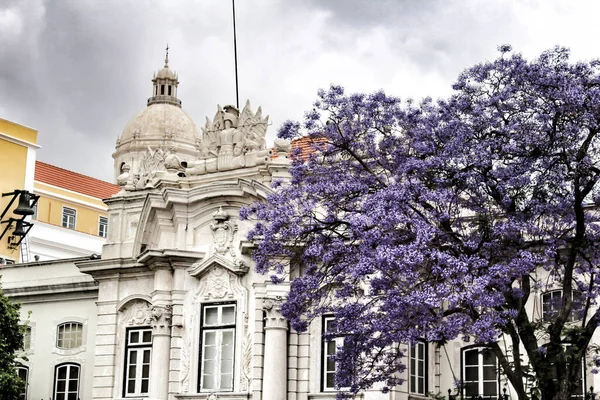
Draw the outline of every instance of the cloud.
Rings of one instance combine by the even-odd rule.
[[[213,117],[217,104],[235,104],[231,3],[220,0],[203,1],[163,0],[80,0],[76,1],[6,0],[0,6],[0,94],[0,117],[37,128],[42,149],[38,153],[39,159],[67,168],[107,180],[113,177],[112,154],[115,142],[129,119],[144,107],[150,94],[152,73],[162,67],[167,41],[171,49],[170,64],[179,74],[181,82],[179,96],[185,109],[201,127],[205,116]],[[402,97],[442,96],[449,93],[451,84],[461,70],[481,60],[495,58],[497,44],[508,43],[531,58],[557,43],[572,47],[574,58],[590,58],[598,55],[594,41],[600,34],[600,27],[593,18],[600,10],[600,3],[545,0],[486,2],[475,0],[341,0],[289,2],[274,0],[245,0],[236,2],[240,102],[250,99],[254,108],[260,104],[273,121],[267,138],[272,140],[278,126],[286,119],[299,119],[315,98],[317,89],[334,83],[346,86],[349,91],[372,91],[380,89]]]

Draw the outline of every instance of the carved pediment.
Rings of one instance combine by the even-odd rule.
[[[248,268],[242,260],[238,259],[232,260],[218,254],[215,254],[207,259],[193,264],[187,270],[189,274],[199,279],[214,268],[223,268],[238,276],[242,276],[248,272]]]

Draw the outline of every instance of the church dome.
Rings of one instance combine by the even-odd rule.
[[[129,121],[124,129],[119,142],[123,144],[132,140],[139,140],[156,139],[158,140],[171,139],[178,141],[189,141],[194,144],[199,133],[197,127],[193,119],[180,107],[167,103],[159,103],[149,104]]]
[[[116,144],[116,148],[113,157],[115,161],[115,177],[121,176],[125,163],[133,175],[153,173],[148,168],[164,169],[164,158],[166,154],[172,154],[184,161],[196,159],[197,153],[197,143],[199,139],[198,129],[193,119],[182,109],[181,102],[177,96],[179,83],[177,74],[168,67],[168,46],[164,67],[155,74],[152,80],[152,96],[148,98],[146,107],[135,115],[127,124]],[[148,166],[148,153],[154,158],[152,167]]]

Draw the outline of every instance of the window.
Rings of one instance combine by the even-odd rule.
[[[234,351],[235,331],[235,320],[236,308],[235,304],[224,304],[220,305],[209,305],[203,306],[202,313],[201,331],[200,386],[200,391],[233,391],[233,385]]]
[[[426,379],[427,373],[427,344],[423,341],[419,341],[411,346],[410,349],[410,392],[415,394],[426,395],[427,391],[427,383]]]
[[[562,306],[562,290],[557,290],[555,291],[547,292],[542,295],[542,313],[543,321],[548,322],[555,318],[558,314]],[[584,309],[584,301],[582,293],[577,291],[572,291],[572,299],[571,314],[568,320],[572,322],[580,320]]]
[[[336,366],[335,357],[337,348],[343,344],[343,338],[340,337],[327,340],[324,336],[323,338],[322,347],[322,390],[325,391],[335,390],[335,380]],[[331,316],[325,316],[323,319],[323,334],[334,332],[336,331],[335,317]]]
[[[57,337],[56,346],[60,349],[72,349],[77,348],[82,346],[83,330],[83,324],[76,322],[68,322],[62,324],[58,326],[57,333]]]
[[[54,395],[53,400],[79,400],[79,387],[80,367],[78,364],[68,363],[59,365],[55,368],[54,391]]]
[[[136,328],[127,331],[126,356],[124,396],[132,396],[147,395],[149,386],[150,374],[151,353],[152,349],[152,332],[151,328]]]
[[[23,365],[17,365],[17,373],[18,377],[22,380],[21,385],[19,396],[18,395],[17,399],[22,400],[27,400],[28,379],[29,371],[28,367],[27,367]]]
[[[464,393],[465,397],[480,396],[487,398],[497,397],[498,393],[498,377],[496,356],[487,348],[471,348],[463,351],[463,364],[462,373],[464,385]]]
[[[99,220],[98,235],[101,237],[107,237],[108,219],[107,217],[101,216],[100,215]]]
[[[171,96],[172,92],[171,85],[168,85],[168,95]]]
[[[62,226],[67,228],[70,229],[75,229],[76,211],[76,210],[71,208],[65,207],[63,207],[62,212]]]
[[[31,346],[31,333],[32,331],[30,326],[23,326],[23,350],[26,351],[30,350]]]
[[[165,91],[165,85],[161,85],[161,95],[164,95]]]

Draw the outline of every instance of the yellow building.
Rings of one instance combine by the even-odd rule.
[[[34,174],[37,146],[37,136],[38,132],[34,129],[0,118],[0,193],[8,193],[17,190],[33,190],[34,184]],[[19,249],[10,244],[16,239],[12,235],[14,224],[0,241],[0,263],[11,263],[19,260]],[[0,212],[5,209],[12,197],[8,196],[0,198]],[[11,214],[18,202],[15,202],[3,219],[6,220],[10,217],[21,217]],[[4,231],[6,225],[2,223],[0,232]]]
[[[35,162],[35,177],[33,193],[40,196],[38,201],[33,221],[35,225],[28,237],[29,245],[28,256],[42,260],[82,256],[99,253],[108,233],[108,224],[107,207],[102,200],[110,197],[121,190],[119,186],[39,161]]]

